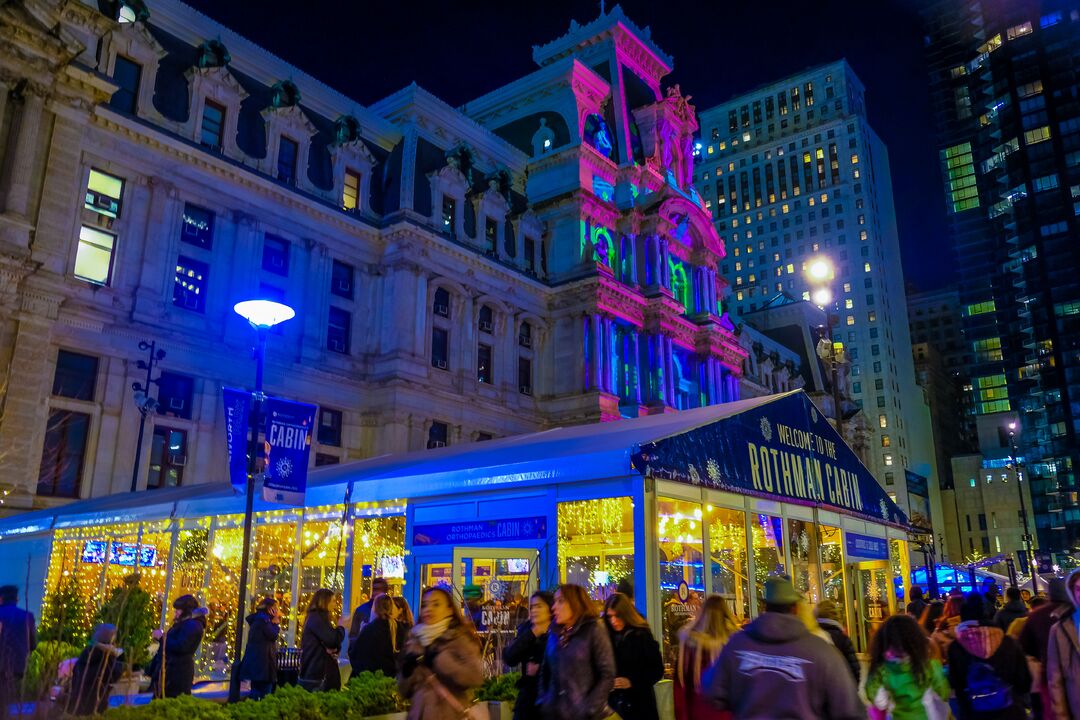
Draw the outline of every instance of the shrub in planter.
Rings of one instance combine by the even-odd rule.
[[[28,655],[26,672],[23,681],[23,697],[27,699],[39,699],[47,697],[49,689],[56,683],[58,674],[58,666],[62,661],[78,657],[82,650],[73,644],[54,640],[47,640],[39,643],[35,649]]]
[[[230,712],[230,720],[325,720],[328,716],[325,706],[326,696],[336,695],[339,693],[312,693],[298,686],[284,686],[259,701],[245,701],[228,707]]]
[[[476,699],[482,702],[515,702],[518,694],[517,685],[521,673],[512,672],[506,674],[488,678],[477,692]]]
[[[346,697],[360,717],[374,716],[404,711],[408,708],[408,703],[398,694],[396,678],[386,676],[380,671],[373,672],[363,672],[351,678],[341,695]],[[331,717],[338,716],[331,713]]]

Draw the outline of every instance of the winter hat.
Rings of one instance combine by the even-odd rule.
[[[773,605],[794,605],[803,599],[793,586],[792,582],[788,577],[780,576],[772,576],[765,579],[764,598],[766,604]]]
[[[199,602],[193,595],[187,594],[174,599],[173,608],[181,611],[186,614],[190,614],[199,607]]]
[[[817,604],[815,611],[816,617],[820,620],[830,620],[837,621],[838,617],[837,606],[832,600],[823,600]]]
[[[982,598],[977,593],[972,593],[966,596],[960,610],[960,616],[961,622],[977,621],[982,621],[985,616],[985,606]]]
[[[1048,583],[1048,597],[1051,603],[1071,603],[1065,580],[1061,578],[1051,578]]]
[[[113,643],[117,632],[117,627],[112,624],[104,623],[95,626],[92,636],[92,642],[99,644],[108,645]]]

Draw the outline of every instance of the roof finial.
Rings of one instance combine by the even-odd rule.
[[[605,9],[606,1],[604,0],[600,0],[600,16],[603,17],[606,13],[606,7]]]

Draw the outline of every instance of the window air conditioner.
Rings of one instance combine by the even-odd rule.
[[[169,464],[173,466],[182,467],[186,465],[187,456],[183,454],[169,454],[168,457]]]
[[[449,317],[448,305],[435,305],[434,310],[435,314],[445,317]]]
[[[434,366],[439,369],[446,370],[447,368],[447,360],[435,360],[433,363]]]
[[[493,329],[493,324],[490,322],[484,321],[479,322],[479,328],[482,332],[491,333]]]
[[[519,389],[521,394],[528,395],[532,396],[532,390],[531,386],[527,385],[521,385]]]

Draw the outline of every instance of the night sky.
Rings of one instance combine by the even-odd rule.
[[[925,0],[697,0],[624,0],[622,7],[639,26],[651,25],[653,40],[675,59],[675,69],[665,83],[679,83],[699,110],[811,66],[845,57],[866,86],[870,122],[889,148],[906,281],[921,290],[935,289],[953,281],[954,261],[940,257],[945,235],[944,198],[931,126],[919,7]],[[584,0],[419,3],[411,0],[348,2],[325,0],[189,0],[189,4],[366,106],[414,81],[456,107],[535,70],[530,48],[566,33],[571,17],[584,24],[599,15],[599,2]]]

